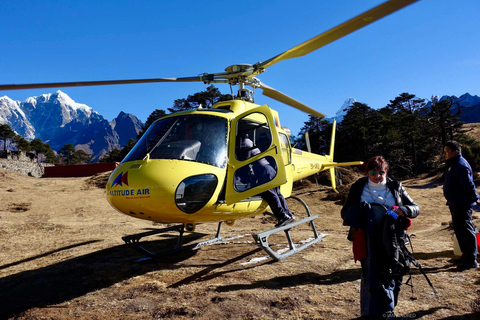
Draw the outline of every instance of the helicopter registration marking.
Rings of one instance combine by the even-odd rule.
[[[146,189],[140,189],[134,190],[136,189],[120,190],[110,190],[110,196],[125,196],[129,197],[130,200],[132,196],[144,196],[142,197],[134,197],[137,198],[149,198],[150,196],[150,191],[147,187]]]
[[[318,163],[310,163],[311,169],[320,169],[320,164]]]

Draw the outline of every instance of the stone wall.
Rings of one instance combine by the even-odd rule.
[[[0,158],[7,159],[17,160],[26,161],[36,161],[37,157],[36,157],[35,153],[31,152],[19,151],[6,150],[2,150],[1,152],[0,150]]]
[[[19,173],[35,177],[42,177],[44,174],[44,168],[47,166],[53,166],[53,164],[41,163],[35,161],[25,160],[1,159],[0,157],[0,168]]]

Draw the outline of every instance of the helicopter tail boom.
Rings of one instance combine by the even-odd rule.
[[[339,192],[336,190],[335,167],[342,166],[350,166],[361,165],[364,163],[360,161],[348,162],[342,162],[338,163],[333,161],[334,155],[335,138],[336,128],[336,120],[333,121],[330,150],[328,155],[320,155],[295,149],[293,153],[293,161],[294,165],[293,180],[296,181],[307,177],[325,170],[329,170],[331,179],[332,187],[334,191]]]

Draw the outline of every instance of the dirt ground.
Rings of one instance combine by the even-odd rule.
[[[307,203],[312,213],[320,216],[315,221],[316,228],[324,240],[277,263],[256,246],[251,235],[273,227],[273,219],[265,215],[236,221],[234,227],[222,226],[223,243],[181,253],[157,260],[141,260],[142,255],[124,244],[120,237],[158,227],[147,221],[138,220],[116,212],[106,201],[104,186],[107,174],[86,178],[32,178],[0,169],[0,319],[247,319],[353,319],[359,317],[360,265],[352,260],[351,244],[346,238],[347,228],[342,226],[340,215],[342,201],[327,187],[306,183],[293,192]],[[441,183],[434,177],[403,182],[411,196],[421,206],[421,213],[409,231],[416,256],[438,292],[436,297],[419,270],[413,267],[413,294],[409,286],[403,286],[396,314],[407,319],[480,319],[480,269],[457,273],[451,261],[453,257],[452,231],[449,227],[450,216],[443,197]],[[193,242],[214,237],[217,224],[205,224],[197,227],[197,233],[188,236],[185,241]],[[292,238],[295,243],[312,237],[312,231],[306,226],[291,229]],[[158,249],[173,240],[166,234],[144,240]],[[279,250],[287,246],[284,235],[270,238],[269,243]],[[303,206],[288,200],[298,218],[305,215]],[[480,228],[480,214],[477,210],[474,214],[474,222]]]
[[[479,141],[480,141],[480,123],[466,123],[468,124],[464,124],[463,127],[465,130],[467,135],[468,135],[474,138]]]

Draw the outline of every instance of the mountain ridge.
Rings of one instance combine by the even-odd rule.
[[[131,138],[135,139],[145,125],[134,115],[120,111],[117,117],[110,122],[102,115],[85,104],[76,102],[63,92],[59,90],[55,92],[33,97],[29,97],[23,102],[13,100],[6,96],[0,97],[0,123],[6,123],[19,134],[29,141],[37,138],[50,145],[52,149],[58,151],[66,144],[73,144],[77,151],[80,149],[91,155],[93,160],[96,161],[108,152],[116,148],[121,149]],[[475,123],[480,122],[480,97],[466,93],[459,97],[445,95],[440,98],[431,97],[439,100],[452,99],[454,113],[460,110],[459,120],[468,123]],[[350,107],[357,101],[351,96],[343,104],[333,117],[325,119],[333,121],[341,122]],[[428,101],[427,106],[432,102]]]
[[[441,101],[447,99],[451,99],[453,107],[452,110],[453,114],[459,112],[458,119],[465,123],[480,123],[480,97],[476,95],[472,95],[467,92],[459,97],[453,95],[451,96],[445,95],[440,98],[437,96],[432,96],[432,100]],[[335,119],[338,123],[342,121],[345,115],[353,104],[353,103],[358,102],[352,97],[348,97],[336,113],[334,117],[325,118],[331,122]],[[428,101],[426,104],[427,107],[431,105],[432,101]]]
[[[143,127],[143,123],[135,116],[121,111],[117,117],[110,122],[103,116],[85,104],[77,103],[66,94],[59,90],[56,92],[28,98],[23,102],[13,100],[6,96],[0,97],[0,123],[7,123],[18,134],[30,141],[37,138],[50,145],[51,149],[58,151],[66,144],[72,144],[77,150],[81,149],[90,154],[95,161],[114,148],[122,148],[131,138],[135,139]]]

